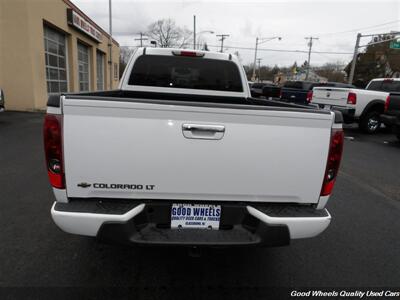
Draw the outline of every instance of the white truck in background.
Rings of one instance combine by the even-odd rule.
[[[237,57],[230,54],[177,49],[139,48],[132,56],[122,77],[119,90],[50,96],[44,124],[44,141],[48,175],[56,199],[50,211],[54,221],[64,232],[95,237],[106,241],[153,245],[221,246],[258,245],[268,246],[287,245],[291,239],[315,237],[329,226],[331,217],[325,207],[334,186],[341,158],[343,139],[342,122],[340,113],[303,107],[285,103],[251,98],[245,73]],[[297,153],[309,153],[300,157]]]
[[[393,82],[393,79],[372,79],[365,89],[349,88],[319,87],[314,87],[311,103],[317,105],[323,109],[341,111],[345,123],[351,123],[355,122],[359,124],[360,129],[366,133],[372,134],[377,132],[381,126],[381,120],[380,116],[384,111],[385,102],[389,96],[389,92],[385,90],[386,82]]]

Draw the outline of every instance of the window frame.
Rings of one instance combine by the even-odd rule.
[[[96,52],[96,90],[105,90],[105,54],[102,52],[98,50]],[[101,75],[101,88],[99,88],[99,82],[100,84],[99,77],[99,57],[101,61],[102,70]]]
[[[400,92],[400,81],[396,80],[383,80],[381,86],[382,91],[390,93],[396,92]]]
[[[366,90],[378,91],[382,91],[382,86],[383,80],[374,80],[370,82],[366,88]],[[379,84],[379,89],[377,88],[371,89],[371,85],[375,84],[375,83]]]
[[[119,73],[118,75],[119,71],[119,65],[118,63],[114,63],[114,73],[113,77],[114,75],[114,80],[119,80]]]
[[[78,81],[79,91],[82,92],[86,92],[90,91],[91,80],[90,79],[91,74],[90,71],[90,58],[91,60],[90,51],[90,46],[86,45],[88,44],[83,43],[78,40],[77,43],[77,58],[78,66],[77,70],[78,74]],[[81,72],[79,68],[81,63],[85,64],[85,62],[79,59],[79,55],[81,51],[80,50],[80,46],[83,46],[87,50],[87,81],[81,81],[81,77],[80,76],[81,74],[85,74],[86,72]],[[82,90],[81,87],[81,83],[87,83],[87,88],[86,90]]]
[[[70,91],[69,83],[68,50],[68,37],[63,31],[44,23],[43,26],[44,55],[45,55],[45,70],[46,90],[49,95],[61,93]],[[48,46],[49,41],[57,45],[57,54],[50,52]],[[50,55],[57,57],[57,67],[50,65]],[[56,79],[51,79],[50,73],[51,72],[47,70],[57,70],[58,75]],[[48,31],[52,31],[58,35],[57,41],[53,39],[49,36],[47,34]],[[52,93],[51,83],[55,82],[59,83],[58,84],[58,91]],[[64,56],[59,54],[59,47],[60,45],[64,47]],[[60,80],[60,71],[65,71],[65,80]],[[64,60],[64,68],[59,66],[60,58]],[[61,90],[61,83],[64,83],[66,86],[66,90]],[[65,43],[61,44],[58,37],[62,36]]]
[[[235,55],[231,57],[232,61],[236,64],[239,70],[241,78],[241,83],[243,87],[243,92],[235,92],[215,91],[195,89],[169,88],[158,88],[143,86],[137,86],[129,85],[129,80],[131,72],[132,74],[133,67],[137,59],[142,56],[144,51],[138,51],[139,48],[135,48],[121,78],[120,86],[129,91],[148,92],[152,92],[156,91],[161,93],[188,94],[192,94],[208,96],[234,97],[238,98],[249,97],[251,95],[247,76],[244,69],[241,65],[241,63]],[[164,55],[171,56],[171,50],[164,48],[147,48],[145,55]],[[204,58],[215,59],[221,59],[221,54],[205,52]]]

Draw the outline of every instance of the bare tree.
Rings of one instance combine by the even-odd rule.
[[[328,79],[328,81],[341,82],[345,82],[345,73],[343,70],[345,66],[343,62],[338,61],[336,62],[326,63],[322,66],[313,68],[316,74],[317,74]]]
[[[126,64],[128,63],[129,59],[132,54],[134,50],[132,47],[126,46],[121,46],[120,49],[120,58],[121,62],[125,63]]]
[[[176,25],[175,21],[171,19],[163,19],[155,22],[149,25],[148,29],[147,34],[150,38],[156,41],[159,47],[168,47],[185,48],[191,43],[192,37],[192,32],[186,28],[182,28]]]
[[[133,51],[133,49],[129,47],[125,46],[121,46],[123,47],[120,47],[120,51],[119,66],[120,79],[125,69],[131,55],[132,55]]]

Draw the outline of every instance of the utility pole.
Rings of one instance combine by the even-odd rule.
[[[134,40],[140,40],[140,47],[143,47],[143,42],[144,40],[148,40],[148,38],[144,38],[143,35],[144,37],[144,33],[140,32],[139,34],[140,36],[141,37]]]
[[[276,36],[274,37],[260,38],[256,37],[255,53],[254,56],[253,71],[251,79],[253,81],[255,81],[256,75],[256,69],[257,55],[258,45],[262,43],[270,41],[276,39],[281,40],[282,38],[283,37]]]
[[[398,39],[397,36],[399,36],[400,32],[396,31],[392,31],[388,33],[372,34],[365,34],[358,33],[354,50],[352,64],[351,62],[351,67],[349,76],[348,81],[349,84],[352,84],[354,77],[355,69],[358,56],[358,49],[364,47],[370,46]],[[372,42],[369,43],[364,45],[360,45],[361,38],[363,37],[386,36],[386,35],[390,37],[389,38],[378,41]]]
[[[357,36],[356,42],[354,50],[353,59],[351,64],[350,75],[349,73],[348,83],[351,84],[352,84],[354,78],[354,74],[355,70],[356,62],[358,55],[358,50],[360,46],[361,34],[362,33],[358,33]]]
[[[112,89],[113,78],[113,74],[112,70],[113,66],[112,57],[112,42],[113,44],[112,37],[112,7],[111,0],[109,0],[109,39],[109,53],[110,57],[109,57],[110,81],[109,79],[110,85],[110,89]]]
[[[221,35],[216,35],[217,37],[221,37],[220,42],[221,40],[221,49],[220,51],[222,54],[223,50],[223,44],[225,39],[231,35],[228,34],[219,34]]]
[[[260,81],[261,75],[260,77],[261,73],[260,74],[261,70],[260,65],[262,58],[257,58],[258,66],[258,82],[260,82]]]
[[[193,48],[195,51],[196,47],[196,15],[193,15]]]
[[[254,57],[253,72],[251,80],[254,82],[256,77],[256,64],[257,58],[258,42],[259,38],[257,36],[256,38],[255,53]]]
[[[309,46],[308,58],[307,63],[307,67],[306,76],[305,80],[307,80],[309,76],[310,66],[311,51],[313,43],[313,40],[317,40],[320,39],[315,37],[309,36],[311,37],[307,37],[304,39],[309,40],[308,46]]]

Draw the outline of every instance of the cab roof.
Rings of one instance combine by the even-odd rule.
[[[176,56],[180,56],[176,53],[193,53],[197,54],[199,58],[203,58],[223,60],[234,60],[232,59],[237,57],[232,54],[228,53],[224,53],[212,51],[196,50],[191,49],[171,48],[164,48],[148,47],[138,48],[139,53],[142,52],[144,56],[145,55],[157,55]]]

